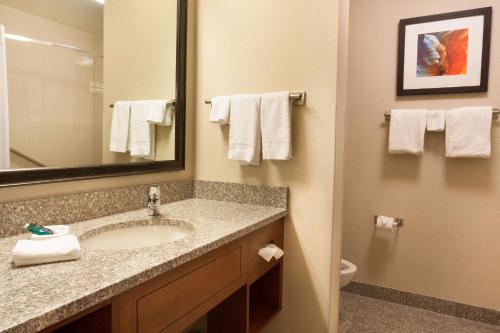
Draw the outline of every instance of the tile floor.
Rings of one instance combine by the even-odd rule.
[[[341,292],[340,310],[339,333],[455,333],[500,333],[500,326],[495,326],[419,309],[376,299],[343,292]]]

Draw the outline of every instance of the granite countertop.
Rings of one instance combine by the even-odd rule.
[[[75,261],[17,268],[13,268],[10,263],[10,252],[17,240],[29,238],[27,234],[0,239],[0,333],[13,332],[36,332],[110,298],[230,242],[279,219],[287,214],[286,209],[201,199],[189,199],[161,205],[160,210],[161,218],[170,218],[184,221],[193,226],[194,232],[185,238],[174,242],[151,247],[129,250],[100,250],[82,249],[82,259]],[[128,221],[143,220],[147,218],[147,209],[142,209],[129,212],[71,224],[71,231],[79,237],[94,229]]]

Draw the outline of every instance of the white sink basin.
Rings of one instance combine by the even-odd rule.
[[[80,237],[81,241],[81,247],[89,249],[106,250],[134,249],[154,246],[176,241],[184,238],[193,233],[193,227],[189,224],[185,222],[176,220],[156,218],[151,220],[132,221],[123,223],[115,224],[92,230],[84,234]]]

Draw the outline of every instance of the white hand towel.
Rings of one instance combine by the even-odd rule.
[[[283,91],[281,92],[267,93],[262,95],[261,108],[262,151],[263,160],[289,160],[292,156],[291,133],[291,108],[289,95],[289,91]]]
[[[445,128],[446,116],[446,110],[428,110],[427,113],[427,131],[434,132],[443,132]]]
[[[172,108],[169,106],[167,106],[167,100],[150,100],[148,101],[142,101],[145,105],[145,107],[149,108],[148,115],[147,119],[150,123],[155,124],[162,126],[172,126]]]
[[[81,254],[80,245],[78,240],[73,234],[44,240],[18,240],[12,252],[12,261],[15,266],[21,266],[55,262],[79,259]]]
[[[490,157],[491,151],[491,136],[492,114],[492,107],[466,107],[447,110],[446,115],[446,157],[452,158],[459,157],[467,157],[486,158]]]
[[[115,152],[125,153],[127,150],[127,144],[129,137],[130,108],[131,103],[127,101],[117,101],[114,105],[112,116],[111,132],[110,137],[110,151]]]
[[[151,110],[151,105],[149,101],[135,101],[131,103],[130,130],[130,156],[141,157],[154,160],[155,158],[155,125],[149,123],[147,119]]]
[[[229,139],[229,147],[228,158],[231,160],[236,160],[240,161],[244,164],[258,165],[260,161],[261,136],[260,129],[260,108],[261,96],[256,94],[250,94],[246,95],[231,96],[231,109]]]
[[[213,97],[211,100],[211,105],[210,122],[214,122],[220,125],[229,125],[230,107],[230,96],[220,96],[218,97]]]
[[[389,152],[392,154],[413,154],[418,155],[423,153],[427,114],[426,110],[420,109],[408,109],[404,110],[391,110],[391,115],[389,137]]]

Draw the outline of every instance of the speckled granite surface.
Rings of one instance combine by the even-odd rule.
[[[20,268],[12,268],[10,264],[10,251],[18,239],[26,238],[27,234],[0,239],[0,332],[35,332],[142,283],[279,219],[286,215],[286,209],[199,199],[188,199],[162,205],[160,209],[161,217],[185,221],[193,226],[194,232],[186,238],[172,243],[134,250],[107,250],[103,251],[84,249],[80,260],[76,261]],[[71,225],[73,234],[80,236],[94,229],[128,221],[143,221],[147,213],[145,209],[134,211],[77,223]]]
[[[200,180],[196,180],[194,184],[194,197],[204,199],[233,202],[263,206],[283,208],[287,208],[288,204],[288,187],[278,187],[232,183],[217,182]]]
[[[140,185],[106,190],[57,196],[32,200],[0,204],[0,238],[16,235],[22,232],[22,226],[29,222],[47,225],[67,224],[119,213],[142,208],[146,206],[146,202],[148,185]],[[156,184],[160,186],[162,203],[166,203],[185,199],[193,197],[193,180],[182,180]]]
[[[397,304],[376,299],[342,292],[340,299],[340,304],[339,333],[455,333],[500,333],[500,327],[487,324],[428,311],[408,306]]]
[[[399,290],[372,285],[354,281],[342,289],[345,292],[378,299],[385,301],[391,302],[422,309],[443,314],[486,323],[492,325],[500,326],[500,311],[470,305],[433,297],[421,295]]]

